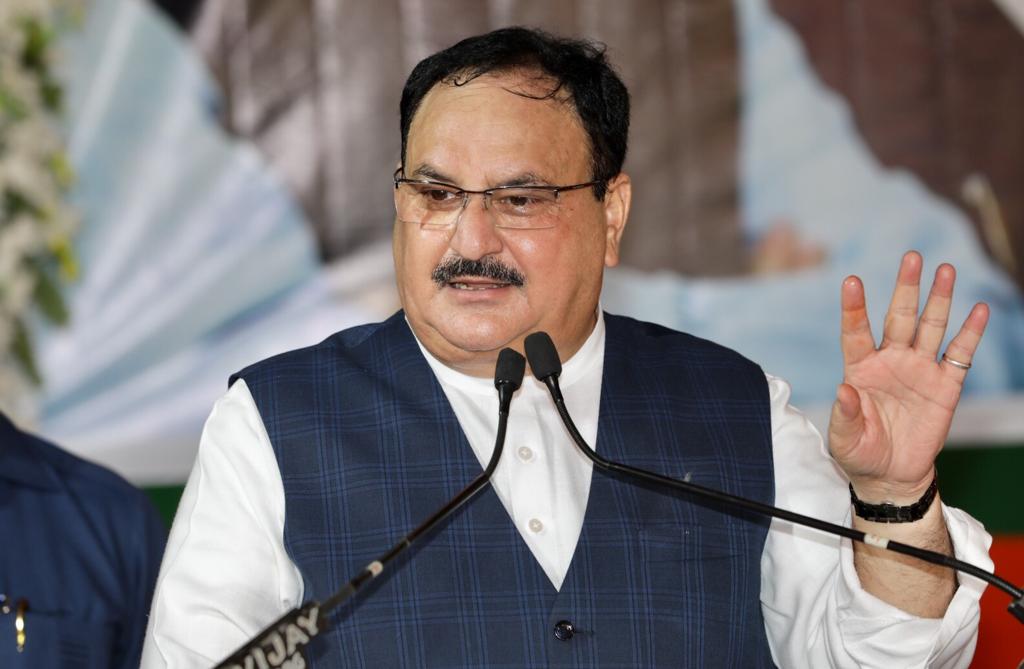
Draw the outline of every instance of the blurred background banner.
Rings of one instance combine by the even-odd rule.
[[[996,563],[1008,576],[1024,562],[1024,521],[1013,499],[1024,464],[1024,29],[1024,0],[835,0],[485,0],[180,0],[82,0],[79,17],[54,35],[53,66],[64,95],[60,131],[75,178],[65,199],[77,222],[73,250],[78,276],[62,292],[67,322],[62,328],[37,315],[26,322],[39,383],[0,386],[0,403],[24,425],[167,496],[168,514],[192,464],[203,422],[231,372],[267,355],[317,342],[338,329],[385,317],[397,309],[390,255],[391,175],[399,158],[398,100],[405,77],[418,60],[467,36],[514,23],[602,41],[632,94],[633,118],[626,168],[634,180],[635,201],[624,243],[624,264],[607,275],[602,307],[687,331],[731,346],[794,385],[794,400],[823,430],[842,367],[838,343],[839,285],[852,272],[864,278],[873,324],[880,327],[900,256],[908,248],[923,252],[927,277],[941,261],[957,265],[956,323],[981,299],[992,305],[992,321],[972,368],[949,444],[940,461],[944,498],[973,512],[996,534]],[[1002,620],[1006,613],[987,613],[977,667],[995,661]],[[1007,666],[1024,655],[1024,644],[1003,644]],[[0,159],[1,191],[13,163]],[[9,216],[0,222],[0,244],[13,226]]]

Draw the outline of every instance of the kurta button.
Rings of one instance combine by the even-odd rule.
[[[554,636],[561,641],[568,641],[574,636],[575,632],[574,625],[569,621],[563,620],[558,622],[554,626]]]

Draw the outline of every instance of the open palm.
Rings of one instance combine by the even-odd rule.
[[[829,428],[829,450],[852,481],[861,499],[874,502],[889,500],[900,503],[916,500],[931,483],[935,459],[946,439],[967,370],[988,321],[988,307],[982,303],[976,304],[946,350],[945,360],[936,360],[946,331],[955,279],[955,268],[945,263],[938,268],[927,302],[918,319],[918,311],[922,258],[917,252],[909,252],[903,257],[884,326],[882,344],[876,348],[868,320],[863,285],[857,277],[849,277],[843,282],[841,346],[844,358],[844,381],[838,388]]]

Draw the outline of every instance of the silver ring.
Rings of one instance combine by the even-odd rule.
[[[950,358],[945,352],[942,356],[942,361],[946,362],[958,368],[966,371],[972,367],[971,363],[966,363]]]

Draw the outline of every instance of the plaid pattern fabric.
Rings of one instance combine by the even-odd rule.
[[[759,564],[768,522],[722,511],[705,502],[668,495],[595,472],[584,524],[573,561],[560,592],[553,588],[490,487],[333,617],[331,630],[313,648],[311,666],[410,667],[756,667],[772,665],[759,604]],[[286,495],[285,545],[304,578],[307,598],[325,599],[478,475],[481,469],[440,387],[423,358],[400,311],[386,322],[342,331],[318,345],[272,358],[240,372],[254,396],[277,456]],[[600,451],[607,457],[770,503],[774,497],[767,381],[756,365],[719,346],[662,327],[606,315],[607,336],[598,436]],[[577,633],[569,640],[556,639],[552,629],[561,620],[572,621]]]

